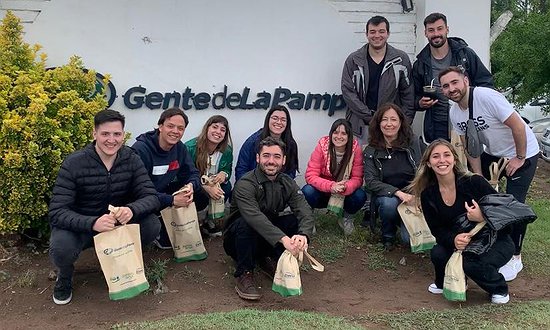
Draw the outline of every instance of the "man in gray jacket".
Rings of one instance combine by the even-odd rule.
[[[368,43],[348,56],[344,65],[341,83],[342,94],[347,106],[346,118],[352,125],[353,133],[360,141],[362,145],[368,144],[368,126],[374,112],[384,103],[394,103],[400,106],[406,114],[408,120],[411,124],[415,116],[414,105],[414,92],[411,77],[412,70],[410,60],[406,53],[389,45],[387,41],[390,34],[390,26],[388,20],[381,16],[373,16],[366,24],[366,35]]]
[[[276,262],[285,249],[295,254],[306,249],[313,230],[314,222],[311,210],[300,189],[292,178],[281,171],[285,161],[285,143],[271,137],[267,137],[259,143],[258,152],[256,156],[258,167],[246,174],[236,182],[233,192],[230,214],[226,222],[224,233],[224,249],[236,262],[236,270],[234,274],[236,281],[235,290],[241,298],[249,300],[257,300],[261,298],[255,283],[253,273],[257,259],[262,270],[273,279],[276,267]],[[291,214],[282,213],[288,205],[291,210]]]

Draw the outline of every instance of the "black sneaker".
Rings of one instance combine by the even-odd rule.
[[[72,297],[72,278],[59,278],[58,276],[54,289],[53,296],[53,300],[55,304],[59,305],[63,305],[67,304],[71,301]]]
[[[162,250],[167,250],[172,249],[171,242],[167,239],[163,238],[162,234],[161,236],[160,234],[153,242],[154,245],[158,248]]]
[[[206,219],[203,225],[203,230],[205,234],[211,237],[221,237],[222,235],[222,229],[212,220],[208,219],[207,221]]]

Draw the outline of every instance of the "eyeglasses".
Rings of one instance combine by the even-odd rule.
[[[270,119],[275,122],[287,123],[287,119],[285,117],[271,116]]]

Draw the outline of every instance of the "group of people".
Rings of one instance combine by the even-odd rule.
[[[234,189],[230,182],[233,165],[233,147],[228,120],[219,114],[209,118],[198,136],[186,142],[181,141],[190,120],[182,109],[170,108],[161,113],[156,129],[139,135],[132,147],[124,146],[124,116],[113,110],[102,110],[94,116],[93,142],[83,149],[68,156],[62,164],[53,190],[49,212],[51,227],[50,256],[58,271],[52,300],[58,305],[71,302],[74,264],[82,250],[92,246],[94,235],[127,223],[140,223],[142,244],[154,243],[161,248],[172,248],[159,213],[166,207],[188,207],[192,202],[202,214],[204,234],[223,237],[224,250],[235,260],[235,291],[243,299],[256,300],[262,297],[253,279],[256,265],[270,277],[274,275],[278,258],[285,249],[295,254],[307,249],[315,229],[313,208],[331,208],[341,202],[338,223],[346,236],[354,231],[353,215],[367,204],[370,224],[380,218],[382,242],[388,251],[395,247],[400,226],[401,241],[407,244],[409,237],[397,210],[399,204],[421,205],[426,220],[437,242],[431,253],[436,279],[427,289],[434,294],[442,292],[445,263],[455,249],[463,250],[474,237],[456,226],[456,217],[465,213],[470,222],[484,220],[476,201],[495,191],[481,175],[488,177],[489,163],[502,157],[510,158],[506,169],[507,191],[523,203],[536,168],[538,146],[531,131],[501,94],[491,89],[492,78],[475,53],[460,39],[447,38],[448,28],[444,14],[435,13],[428,16],[424,23],[429,44],[420,53],[413,67],[405,53],[387,44],[390,23],[381,16],[374,16],[366,25],[368,43],[346,59],[342,76],[342,92],[348,107],[346,118],[335,120],[326,136],[320,138],[308,162],[305,172],[305,185],[300,188],[294,180],[299,169],[298,144],[292,134],[290,113],[286,107],[277,104],[267,112],[263,126],[244,141],[237,158]],[[518,224],[499,232],[496,242],[483,254],[464,252],[464,269],[467,276],[492,295],[493,303],[506,303],[509,298],[506,282],[515,278],[522,267],[521,246],[526,230],[526,224]],[[474,93],[473,112],[485,151],[479,158],[467,157],[472,172],[466,171],[449,139],[449,121],[460,136],[464,136],[470,99]],[[229,213],[221,224],[204,215],[209,200],[230,202]],[[426,111],[424,138],[431,144],[427,147],[410,127],[415,111]],[[422,86],[435,84],[439,89],[435,95],[425,96]],[[204,184],[200,177],[207,175],[216,185]],[[109,204],[119,207],[114,214],[108,211]],[[184,185],[190,189],[179,192]]]

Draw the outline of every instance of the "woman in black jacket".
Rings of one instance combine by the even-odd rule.
[[[461,163],[457,161],[458,157],[455,150],[449,142],[441,139],[437,139],[429,145],[421,160],[417,174],[411,185],[412,192],[415,196],[419,196],[423,212],[428,225],[437,242],[431,252],[431,259],[435,269],[435,282],[428,287],[428,291],[435,294],[441,294],[443,290],[443,281],[447,262],[455,250],[463,250],[463,266],[465,274],[483,289],[492,295],[492,302],[501,304],[509,301],[508,287],[504,278],[498,271],[511,257],[514,251],[514,246],[509,234],[509,229],[505,228],[497,233],[491,241],[492,245],[485,251],[479,254],[469,250],[469,243],[480,239],[483,231],[473,237],[468,233],[478,222],[482,222],[484,218],[477,203],[484,195],[496,193],[494,189],[483,177],[466,172]]]

